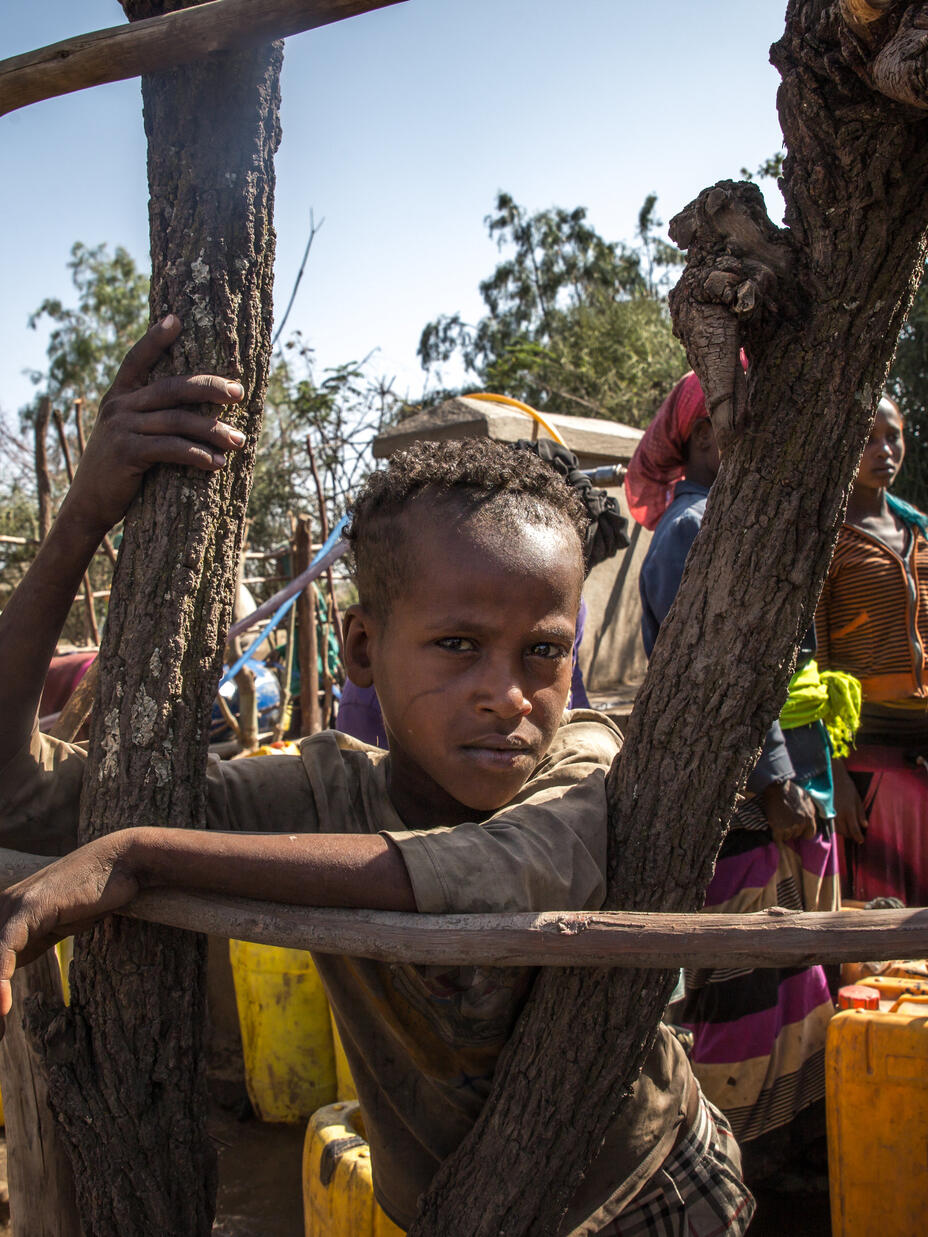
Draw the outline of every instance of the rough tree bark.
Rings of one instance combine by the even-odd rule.
[[[762,734],[784,699],[796,645],[810,621],[888,363],[924,263],[928,202],[928,4],[888,0],[790,0],[784,36],[771,53],[782,78],[778,105],[789,155],[784,170],[787,229],[774,228],[755,189],[725,184],[706,191],[675,221],[676,235],[690,253],[673,309],[692,363],[706,383],[717,422],[730,428],[728,449],[674,606],[663,628],[608,786],[610,813],[609,907],[633,910],[690,910],[699,907],[733,804],[760,747]],[[542,972],[494,1080],[492,1092],[475,1128],[424,1194],[410,1237],[489,1237],[555,1234],[568,1200],[644,1061],[671,984],[666,971]],[[747,389],[738,391],[738,344],[743,342],[751,361]]]
[[[128,824],[204,826],[208,719],[219,676],[268,369],[272,302],[274,154],[279,142],[280,45],[214,55],[205,63],[142,79],[149,162],[153,318],[171,311],[182,317],[185,330],[163,367],[168,371],[214,372],[239,379],[245,387],[244,404],[223,414],[247,434],[247,448],[219,474],[210,476],[163,467],[149,474],[127,518],[111,595],[81,808],[82,842]],[[202,1054],[205,940],[185,933],[113,920],[94,929],[75,949],[69,1010],[35,1009],[33,1031],[47,1064],[51,1103],[67,1136],[85,1237],[131,1237],[154,1233],[190,1237],[210,1233],[215,1199],[215,1160],[206,1135]],[[189,6],[189,0],[125,0],[130,20]]]

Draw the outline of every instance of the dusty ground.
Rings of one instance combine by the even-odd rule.
[[[244,1122],[216,1107],[211,1116],[211,1132],[218,1151],[220,1181],[214,1237],[303,1237],[301,1178],[303,1127],[264,1124],[253,1119]]]
[[[266,1125],[252,1119],[243,1121],[214,1103],[210,1125],[219,1156],[220,1187],[214,1237],[303,1237],[300,1171],[303,1130],[298,1126]],[[758,1190],[758,1214],[750,1230],[750,1237],[831,1237],[827,1193],[782,1193]],[[0,1237],[11,1237],[6,1200],[6,1141],[0,1136]]]

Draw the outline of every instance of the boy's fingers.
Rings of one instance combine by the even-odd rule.
[[[0,948],[0,1017],[4,1018],[9,1014],[12,1004],[12,991],[10,982],[16,966],[16,952],[3,944]]]
[[[129,351],[121,364],[111,389],[112,393],[121,393],[134,390],[143,385],[152,367],[162,354],[177,338],[181,329],[180,320],[174,315],[168,315],[153,326]]]
[[[158,435],[146,436],[139,438],[139,462],[146,467],[159,463],[193,467],[205,471],[218,471],[226,462],[224,452],[186,438]]]
[[[192,439],[215,447],[222,452],[239,449],[245,443],[245,435],[234,427],[214,417],[178,408],[159,410],[151,413],[134,415],[126,421],[128,429],[140,435],[151,436],[163,436]]]
[[[168,409],[180,404],[214,403],[219,404],[238,403],[243,397],[243,388],[239,382],[214,375],[183,376],[165,377],[135,391],[128,406],[137,411],[150,411]]]

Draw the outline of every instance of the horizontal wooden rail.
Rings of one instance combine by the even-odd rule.
[[[170,69],[214,52],[267,42],[397,3],[404,0],[211,0],[201,5],[78,36],[0,62],[0,115],[42,100],[113,81]]]
[[[928,955],[928,909],[803,913],[775,909],[753,914],[650,914],[615,912],[548,912],[536,914],[425,915],[307,907],[168,891],[148,891],[136,898],[123,914],[174,927],[268,944],[365,957],[383,961],[439,965],[645,967],[784,967],[813,963],[920,957]],[[52,861],[0,848],[0,888],[21,879]]]

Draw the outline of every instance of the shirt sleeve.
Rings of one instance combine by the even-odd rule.
[[[79,804],[86,754],[84,745],[64,743],[41,733],[36,724],[28,741],[0,772],[0,846],[39,855],[60,856],[76,847]]]
[[[606,830],[605,774],[621,745],[621,735],[607,720],[591,720],[597,715],[577,712],[560,732],[558,745],[541,764],[515,801],[483,823],[469,822],[454,827],[389,833],[405,861],[419,912],[459,913],[597,909],[605,896]]]
[[[759,795],[770,784],[795,779],[795,770],[789,755],[784,735],[779,721],[775,719],[768,729],[760,756],[746,783],[747,790]]]
[[[333,784],[328,797],[348,798],[337,783],[345,780],[334,744],[322,745],[306,740],[301,755],[273,755],[230,761],[209,757],[207,768],[207,827],[214,830],[256,832],[319,832],[318,796],[311,781],[316,763],[323,765],[314,778],[321,786],[330,772]],[[69,743],[45,735],[35,726],[28,742],[0,772],[0,846],[41,855],[58,856],[76,848],[77,842],[80,798],[87,755],[85,745]]]

